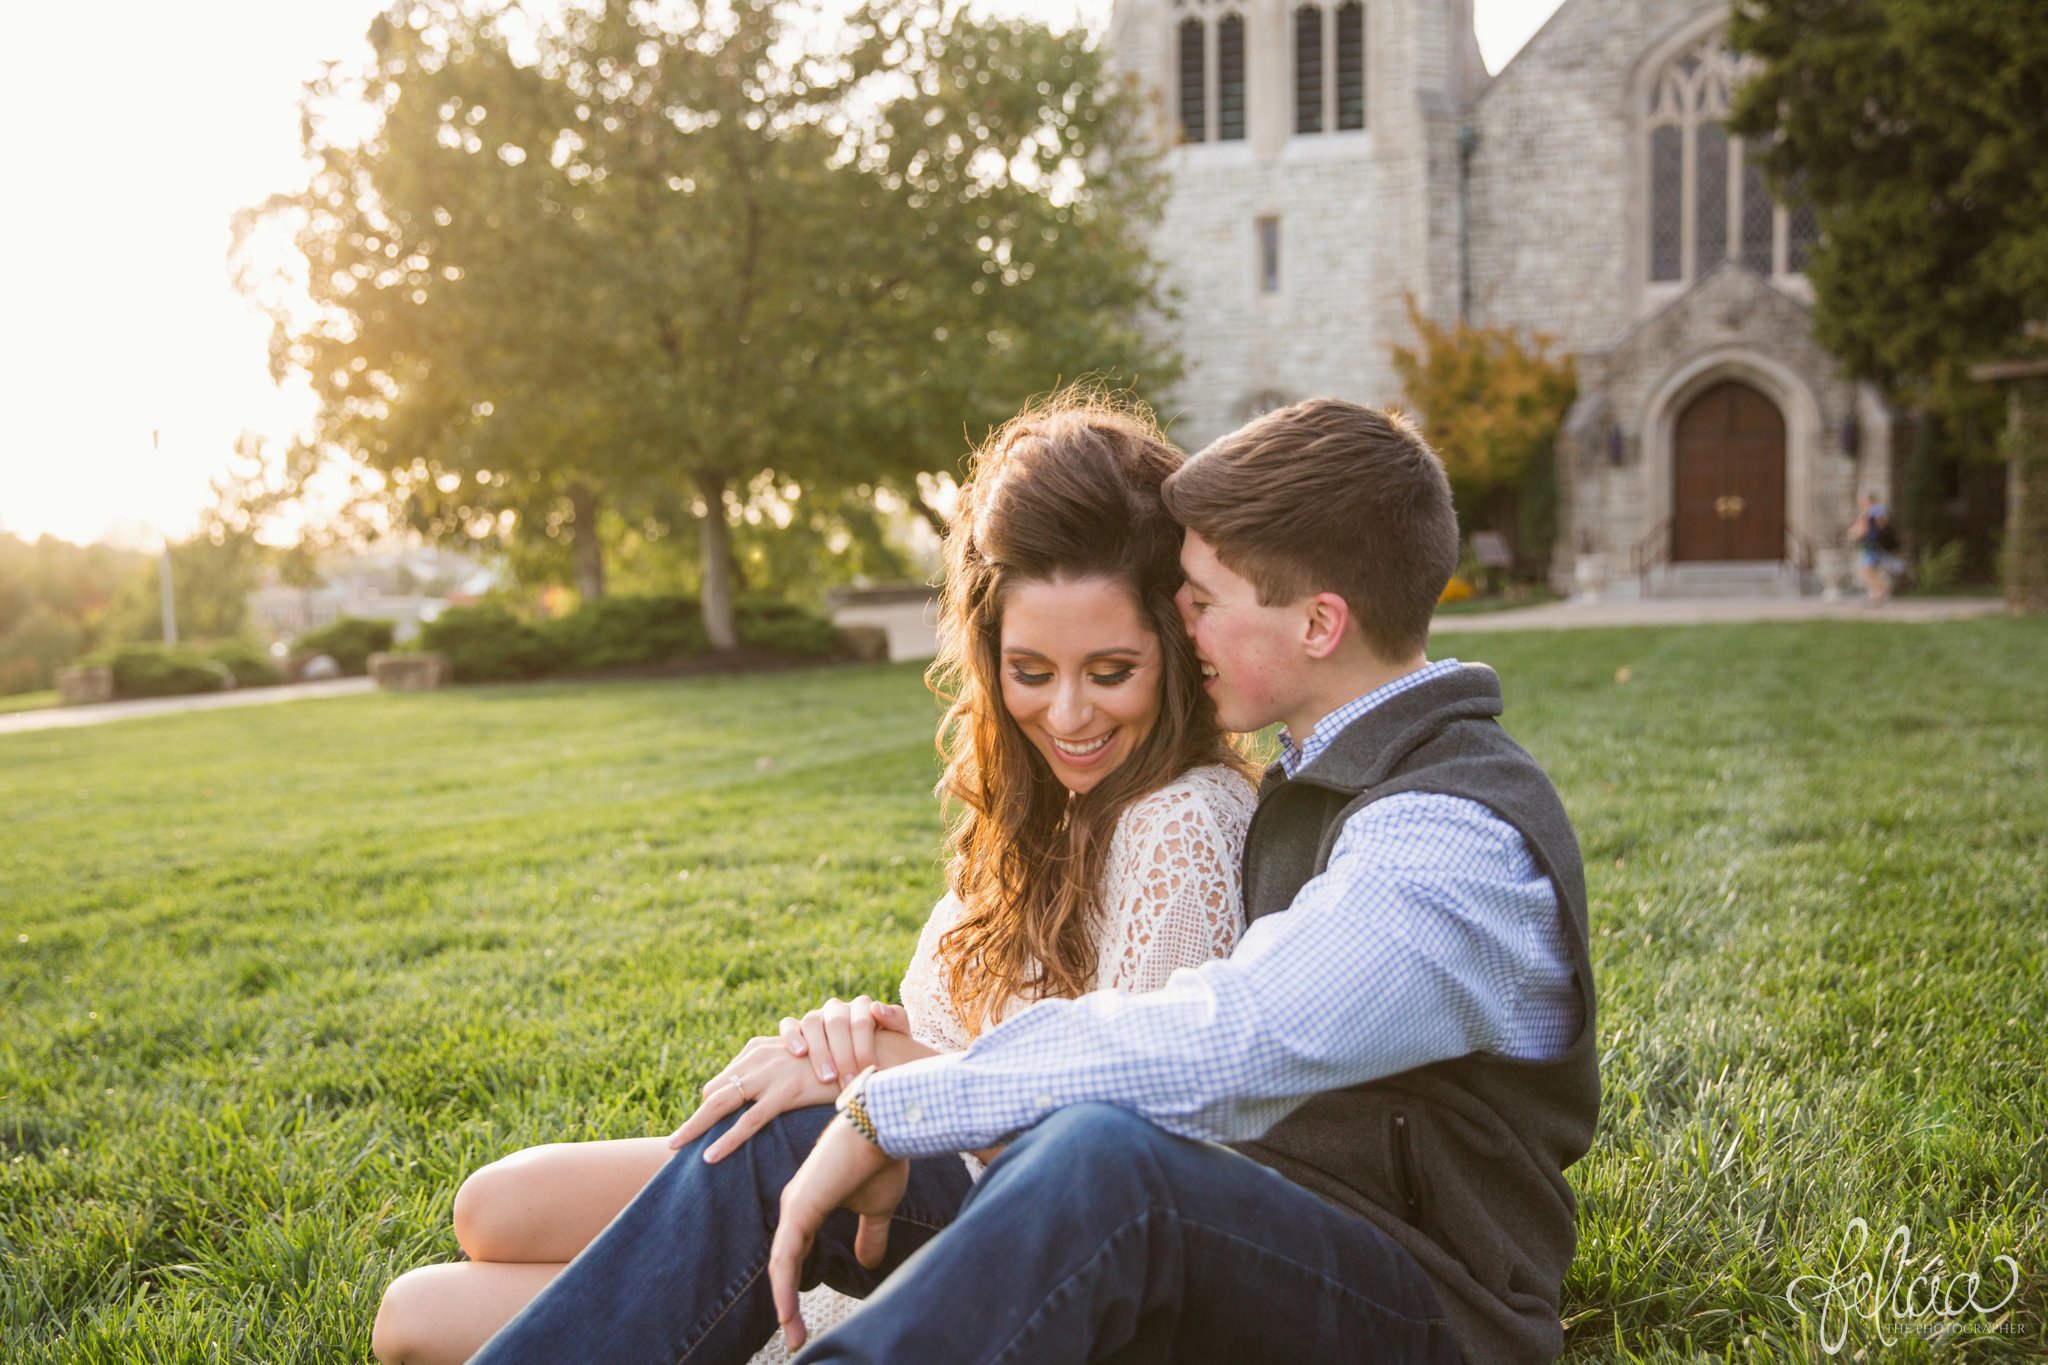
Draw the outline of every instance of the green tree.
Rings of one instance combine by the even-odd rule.
[[[278,197],[243,220],[244,237],[268,221],[293,223],[315,312],[308,320],[256,275],[244,279],[278,308],[276,363],[308,374],[321,401],[320,439],[374,469],[420,530],[566,544],[580,593],[603,594],[602,525],[691,529],[698,545],[707,633],[720,648],[732,646],[733,530],[759,480],[828,501],[860,483],[915,491],[917,473],[952,466],[967,432],[999,420],[1031,393],[1084,370],[1171,377],[1135,327],[1159,291],[1141,236],[1156,198],[1153,161],[1137,150],[1137,98],[1082,36],[1023,22],[987,22],[903,0],[867,6],[840,27],[795,22],[768,0],[690,11],[663,28],[650,8],[601,2],[537,23],[518,5],[408,0],[372,26],[376,65],[356,86],[377,127],[358,141],[332,134],[323,115],[347,100],[350,82],[332,75],[309,94],[304,141],[319,168],[304,192]]]
[[[264,552],[251,536],[203,531],[170,546],[177,627],[181,642],[230,640],[243,634],[249,624],[248,598],[260,582]],[[160,556],[150,556],[141,570],[125,582],[117,594],[97,635],[101,644],[161,641]]]
[[[1986,395],[1967,379],[1972,363],[2036,356],[2046,350],[2037,324],[2048,317],[2048,29],[2037,6],[2001,0],[1752,0],[1732,12],[1730,41],[1761,64],[1738,96],[1730,126],[1762,148],[1776,183],[1796,186],[1815,206],[1823,236],[1807,270],[1815,292],[1815,335],[1853,371],[1915,406],[1939,409],[1952,421],[1980,421]],[[2011,563],[2030,562],[2031,582],[2048,582],[2037,538],[2018,534],[2023,507],[2048,500],[2048,451],[2008,441],[2013,467],[2009,551],[2023,540],[2036,547]]]
[[[1548,354],[1556,338],[1538,332],[1525,338],[1512,327],[1438,323],[1422,313],[1410,295],[1406,307],[1419,344],[1392,346],[1392,362],[1403,383],[1406,400],[1423,418],[1429,439],[1443,461],[1464,527],[1497,531],[1509,538],[1522,573],[1545,570],[1555,534],[1556,500],[1553,446],[1577,391],[1573,358]]]
[[[51,687],[56,669],[88,651],[101,640],[110,608],[129,580],[143,571],[144,556],[138,552],[100,544],[81,546],[47,535],[30,542],[0,531],[0,695]]]

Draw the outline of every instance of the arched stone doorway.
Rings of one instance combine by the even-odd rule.
[[[1786,421],[1777,406],[1761,392],[1739,381],[1726,380],[1699,393],[1678,416],[1673,434],[1672,560],[1677,561],[1776,561],[1784,558],[1786,541]]]

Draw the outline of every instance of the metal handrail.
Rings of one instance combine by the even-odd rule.
[[[1805,573],[1814,567],[1814,549],[1810,541],[1787,525],[1785,532],[1786,539],[1792,551],[1791,559],[1795,569]]]
[[[1667,516],[1636,543],[1631,552],[1632,569],[1638,577],[1641,596],[1648,597],[1650,572],[1669,556],[1669,536],[1675,518]]]

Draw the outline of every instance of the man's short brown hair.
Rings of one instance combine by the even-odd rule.
[[[1372,651],[1385,660],[1404,660],[1424,650],[1435,606],[1458,561],[1459,534],[1449,486],[1442,465],[1410,418],[1334,398],[1314,398],[1267,413],[1207,446],[1165,481],[1164,499],[1177,520],[1210,544],[1223,564],[1255,586],[1261,605],[1276,605],[1327,590],[1342,595]]]

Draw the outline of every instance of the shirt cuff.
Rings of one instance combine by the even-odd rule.
[[[960,1053],[929,1057],[872,1075],[865,1090],[866,1107],[882,1149],[893,1157],[921,1157],[953,1153],[984,1145],[969,1138],[956,1137],[958,1106],[956,1095]]]

